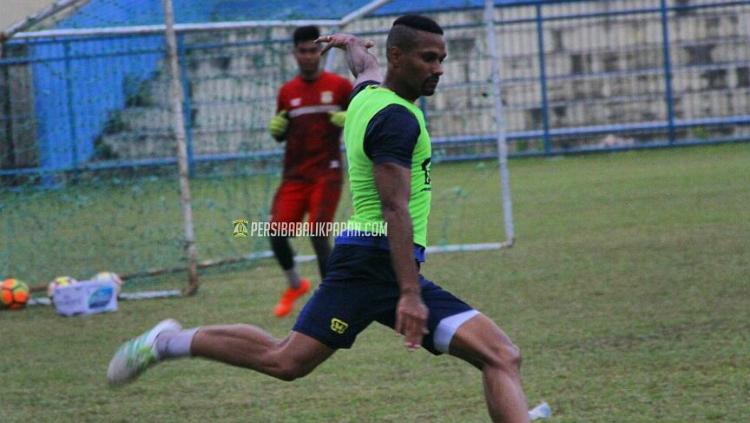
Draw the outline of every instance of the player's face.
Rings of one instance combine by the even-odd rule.
[[[442,62],[447,56],[445,42],[442,35],[420,31],[418,41],[416,47],[405,55],[405,67],[408,69],[406,74],[409,79],[409,84],[415,91],[420,93],[420,95],[429,96],[433,95],[437,87],[440,77],[443,73],[443,69]]]
[[[313,42],[315,41],[305,41],[297,44],[294,48],[294,56],[297,62],[301,74],[304,76],[314,75],[318,71],[321,57],[321,46]]]

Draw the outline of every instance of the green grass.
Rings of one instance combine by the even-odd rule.
[[[511,161],[517,245],[505,251],[432,255],[423,272],[494,318],[523,350],[525,389],[531,404],[546,399],[554,410],[553,422],[745,422],[750,414],[750,306],[750,165],[750,144],[688,149]],[[107,363],[118,344],[167,316],[179,318],[188,326],[227,322],[251,322],[284,337],[293,320],[275,320],[270,312],[284,280],[271,261],[255,265],[212,270],[203,274],[203,286],[196,298],[122,302],[118,313],[63,319],[47,307],[33,307],[20,312],[0,312],[0,421],[115,421],[394,422],[487,422],[478,372],[457,359],[406,352],[392,332],[374,324],[360,336],[353,349],[339,352],[311,375],[293,383],[280,382],[255,373],[201,360],[174,361],[158,366],[134,384],[117,390],[107,389],[104,376]],[[433,180],[437,187],[454,185],[461,174],[471,174],[474,181],[457,224],[469,240],[482,238],[499,226],[496,174],[491,164],[436,165]],[[304,274],[315,275],[313,264],[302,266]],[[437,207],[434,218],[443,220]]]

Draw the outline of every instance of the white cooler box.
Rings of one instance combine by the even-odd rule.
[[[78,283],[66,286],[62,286],[55,289],[53,295],[53,301],[58,314],[65,316],[71,316],[79,314],[85,315],[118,310],[117,306],[116,283],[109,281],[82,281]]]

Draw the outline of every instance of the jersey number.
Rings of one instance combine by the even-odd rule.
[[[424,183],[425,185],[429,185],[431,184],[430,171],[431,158],[427,158],[422,162],[421,167],[424,173]]]

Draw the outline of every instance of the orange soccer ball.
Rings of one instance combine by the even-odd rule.
[[[0,305],[4,308],[15,310],[24,308],[30,297],[29,287],[22,281],[13,278],[9,278],[4,280],[0,286]]]

